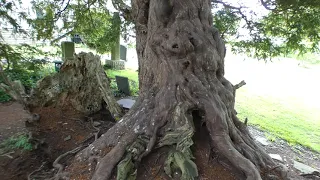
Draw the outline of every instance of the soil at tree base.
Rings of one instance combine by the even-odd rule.
[[[41,116],[39,123],[33,125],[35,126],[28,127],[28,130],[33,133],[33,137],[37,139],[37,141],[32,143],[38,144],[41,141],[45,142],[36,149],[37,150],[29,151],[15,150],[15,154],[11,154],[12,159],[6,156],[0,156],[0,168],[1,180],[22,180],[27,179],[27,175],[40,167],[43,162],[47,162],[47,169],[51,168],[53,161],[60,155],[80,145],[85,140],[93,134],[96,130],[91,127],[91,122],[86,119],[89,119],[69,106],[63,107],[46,107],[34,109],[32,111],[33,113],[37,113]],[[93,120],[102,120],[103,132],[110,128],[114,122],[104,112],[99,112],[93,116]],[[70,140],[64,140],[70,135]]]
[[[232,180],[243,179],[230,167],[221,165],[218,161],[214,162],[216,160],[210,160],[209,155],[210,147],[208,143],[208,136],[207,131],[200,131],[200,126],[196,134],[193,141],[197,143],[193,147],[194,156],[199,172],[199,179],[204,180]],[[141,163],[138,167],[137,174],[137,180],[163,180],[180,179],[174,176],[171,178],[165,174],[163,169],[163,165],[168,154],[169,148],[165,147],[156,150],[149,155],[144,158]],[[89,180],[93,172],[94,164],[90,164],[93,166],[87,166],[89,165],[82,162],[76,161],[76,163],[71,163],[71,166],[67,167],[67,171],[75,173],[69,179],[82,180]],[[111,179],[116,180],[116,168]],[[107,154],[112,148],[110,146],[103,154]]]
[[[5,156],[0,156],[0,168],[1,180],[22,180],[27,179],[27,175],[39,168],[43,162],[47,162],[45,169],[50,170],[53,161],[60,155],[78,146],[95,132],[85,116],[78,112],[67,106],[63,107],[51,107],[36,108],[31,111],[34,113],[38,113],[41,117],[39,123],[31,127],[28,127],[28,130],[33,132],[33,137],[41,141],[42,139],[45,143],[35,150],[31,151],[25,151],[19,150],[12,154],[13,160]],[[208,162],[209,150],[206,138],[201,135],[196,136],[194,149],[196,153],[194,155],[196,159],[195,160],[198,166],[201,179],[213,179],[230,180],[237,179],[230,170],[217,163]],[[139,166],[137,180],[153,179],[171,179],[163,172],[163,163],[168,152],[168,148],[161,148],[151,154],[143,159],[141,166]],[[74,174],[71,179],[83,180],[90,179],[90,173],[85,173],[87,170],[87,165],[79,163],[78,162],[77,167],[68,167],[70,158],[62,162],[67,164],[66,168],[77,168],[78,174]],[[109,120],[107,115],[100,112],[93,116],[93,120],[104,120],[105,124],[109,125],[114,122],[109,116]],[[65,138],[70,135],[71,136],[70,140],[65,141]],[[105,149],[106,153],[111,149]],[[103,129],[104,133],[107,129]],[[116,179],[114,175],[112,179]]]
[[[52,162],[60,155],[78,146],[95,132],[87,118],[79,112],[75,111],[68,105],[63,107],[45,107],[35,109],[31,112],[40,114],[41,118],[38,124],[27,128],[32,131],[34,137],[39,140],[43,140],[45,143],[37,149],[32,151],[16,151],[12,155],[12,159],[6,156],[0,156],[0,168],[1,180],[22,180],[27,179],[27,175],[40,167],[43,162],[47,162],[45,169],[49,170],[52,166]],[[196,124],[196,132],[194,138],[195,145],[192,148],[196,163],[198,167],[199,175],[199,179],[204,180],[226,180],[243,179],[229,164],[219,162],[220,157],[216,157],[210,153],[210,147],[208,143],[208,135],[206,129],[201,124]],[[137,172],[137,180],[151,179],[160,180],[160,179],[167,180],[172,179],[166,175],[163,170],[163,164],[167,156],[169,148],[164,147],[156,150],[142,160]],[[90,179],[91,175],[88,165],[79,163],[72,163],[72,155],[61,162],[66,165],[66,169],[77,169],[71,171],[76,173],[71,176],[71,179],[80,180],[85,180]],[[91,116],[93,120],[101,120],[103,129],[102,127],[101,133],[105,132],[111,127],[114,122],[107,112],[102,111]],[[111,150],[111,146],[109,149],[105,149],[105,154]],[[65,140],[70,134],[71,140]],[[20,110],[15,109],[18,113],[22,110],[22,105]],[[296,176],[294,179],[304,179]],[[111,179],[116,179],[115,174]],[[16,115],[20,117],[19,113]],[[73,164],[70,166],[67,164]]]
[[[24,110],[22,105],[16,102],[9,102],[5,103],[0,103],[0,143],[4,141],[4,140],[17,133],[20,133],[25,132],[24,121],[24,119],[30,117],[30,116],[26,110]]]

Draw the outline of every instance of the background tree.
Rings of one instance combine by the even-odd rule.
[[[0,83],[2,88],[0,88],[0,102],[7,101],[11,99],[5,92],[9,94],[15,94],[14,97],[18,97],[17,93],[12,91],[11,87],[18,87],[19,91],[24,91],[24,87],[28,91],[34,86],[35,82],[45,75],[37,71],[44,66],[47,62],[45,58],[54,54],[43,51],[37,47],[33,45],[25,44],[9,44],[5,40],[2,33],[4,31],[10,32],[12,36],[17,35],[27,37],[31,35],[27,32],[25,28],[20,25],[27,20],[29,16],[28,12],[23,10],[21,5],[23,1],[18,1],[2,0],[0,3],[0,64]],[[22,81],[16,86],[12,84],[16,80]],[[12,93],[8,93],[11,91]]]
[[[315,1],[307,1],[292,0],[288,1],[276,0],[259,0],[260,4],[256,6],[258,10],[254,11],[253,9],[248,8],[246,4],[240,5],[233,5],[225,1],[213,0],[214,5],[221,7],[223,12],[227,12],[227,19],[232,19],[230,24],[238,23],[240,18],[242,22],[242,27],[248,30],[246,37],[242,37],[238,27],[237,33],[233,34],[232,40],[227,42],[231,44],[233,52],[238,52],[245,53],[251,56],[263,59],[269,59],[273,57],[286,55],[290,53],[296,53],[303,54],[308,52],[319,53],[319,17],[319,10],[320,3]],[[267,13],[262,14],[258,12],[263,10]],[[217,26],[219,29],[220,25],[218,20]]]
[[[105,7],[106,3],[102,1],[90,1],[86,2],[78,0],[76,1],[54,1],[56,2],[50,1],[33,1],[33,8],[41,15],[34,19],[29,19],[29,22],[32,26],[38,40],[43,39],[49,39],[52,43],[56,43],[61,39],[67,36],[71,36],[77,34],[82,38],[83,42],[91,48],[96,50],[99,53],[103,53],[110,52],[114,44],[119,37],[116,35],[120,33],[120,22],[116,19],[112,18],[112,14]]]

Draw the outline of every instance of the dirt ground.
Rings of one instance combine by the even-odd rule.
[[[20,105],[16,103],[6,104],[0,104],[1,119],[0,123],[1,133],[3,139],[7,138],[19,132],[32,132],[32,142],[34,146],[38,146],[36,150],[30,151],[14,150],[14,154],[10,154],[11,158],[7,156],[0,156],[0,169],[1,179],[5,180],[9,179],[14,180],[20,180],[27,179],[27,175],[40,167],[43,163],[46,169],[50,169],[54,160],[60,155],[82,144],[86,140],[90,141],[93,137],[97,130],[92,127],[91,119],[75,111],[68,107],[46,107],[32,110],[32,112],[40,115],[40,121],[25,128],[25,124],[24,120],[27,116]],[[104,112],[100,112],[92,116],[92,120],[97,121],[101,124],[101,133],[110,128],[114,123],[112,119],[107,119],[109,115]]]
[[[100,123],[100,134],[107,131],[115,122],[106,111],[101,111],[89,117],[83,115],[73,110],[69,106],[61,107],[48,107],[33,109],[32,112],[40,115],[40,121],[25,128],[24,118],[28,117],[28,113],[19,104],[12,102],[13,103],[0,104],[0,124],[1,140],[9,137],[18,132],[32,132],[33,142],[38,148],[32,151],[27,151],[15,150],[11,158],[7,156],[0,156],[0,172],[2,180],[26,180],[28,175],[41,167],[46,172],[33,177],[34,179],[42,179],[49,174],[52,174],[52,163],[58,156],[79,146],[94,140],[94,134],[98,131],[92,127],[92,122],[96,121]],[[194,138],[195,145],[192,148],[195,158],[195,162],[198,166],[199,172],[199,180],[228,180],[243,179],[241,173],[233,171],[233,167],[225,163],[221,163],[218,158],[210,158],[207,132],[198,125],[196,125],[197,131]],[[297,176],[297,172],[292,169],[292,159],[299,157],[305,163],[319,167],[320,163],[319,154],[304,148],[297,151],[283,142],[269,147],[265,149],[271,153],[277,153],[285,157],[293,179],[304,179]],[[166,157],[167,152],[167,148],[160,148],[144,158],[138,169],[138,180],[153,179],[171,179],[163,171],[163,163]],[[88,179],[88,171],[86,165],[77,164],[77,166],[66,166],[67,169],[76,168],[78,173],[70,179]],[[62,162],[68,164],[73,156],[65,158]],[[253,133],[263,133],[257,129],[254,129]]]
[[[24,132],[26,131],[24,122],[25,121],[23,120],[31,116],[30,115],[26,110],[24,110],[22,105],[16,102],[8,102],[6,103],[0,104],[0,143],[11,136],[20,132]]]

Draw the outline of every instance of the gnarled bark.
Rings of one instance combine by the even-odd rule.
[[[203,122],[209,133],[211,150],[223,157],[249,180],[255,180],[267,178],[270,173],[279,176],[285,176],[285,174],[276,174],[274,170],[283,172],[267,154],[254,142],[245,125],[237,117],[234,109],[235,99],[235,88],[224,76],[224,67],[225,47],[217,30],[212,26],[211,6],[209,0],[133,0],[133,8],[136,12],[137,48],[140,60],[139,61],[140,96],[135,105],[116,125],[85,149],[76,155],[79,161],[89,161],[90,157],[100,157],[91,179],[98,180],[111,178],[112,170],[118,164],[117,179],[127,179],[134,178],[136,167],[144,156],[148,155],[154,148],[170,146],[172,150],[169,154],[163,170],[170,176],[177,169],[181,171],[181,179],[194,179],[198,174],[196,165],[193,161],[193,156],[190,148],[193,144],[192,138],[195,130],[192,112],[197,111],[201,114]],[[110,146],[115,147],[105,155],[103,150]]]
[[[31,100],[29,103],[30,106],[43,106],[55,104],[63,104],[69,100],[73,108],[86,114],[90,114],[98,111],[102,109],[105,102],[106,108],[115,116],[121,116],[122,113],[120,108],[116,102],[110,90],[109,81],[100,62],[100,58],[90,53],[83,53],[74,55],[74,59],[66,59],[61,68],[60,72],[44,78],[37,83],[37,87],[33,90]]]

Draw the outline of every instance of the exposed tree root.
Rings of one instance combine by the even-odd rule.
[[[47,162],[43,162],[41,166],[37,169],[32,172],[28,175],[28,180],[34,180],[30,177],[33,177],[31,176],[37,172],[41,171],[44,166],[46,163]]]
[[[100,128],[98,128],[95,126],[94,125],[93,118],[90,118],[90,123],[92,127],[97,131],[94,133],[95,141],[98,139],[98,136],[100,132]]]
[[[172,150],[169,154],[164,166],[165,172],[170,176],[177,171],[181,172],[181,179],[193,179],[198,176],[196,164],[192,161],[193,157],[190,148],[193,143],[191,138],[194,134],[195,130],[190,109],[191,108],[190,103],[179,103],[172,106],[171,113],[165,121],[155,119],[154,122],[161,122],[161,124],[151,123],[147,120],[157,118],[154,116],[142,120],[133,118],[135,114],[140,114],[131,112],[141,112],[147,106],[142,102],[140,106],[136,106],[136,111],[132,111],[111,129],[102,137],[105,143],[101,146],[100,138],[77,155],[81,161],[91,157],[102,156],[98,161],[93,178],[94,180],[109,179],[113,173],[113,169],[117,166],[117,179],[135,179],[137,167],[142,158],[151,152],[155,148],[159,148],[165,146],[171,146]],[[254,142],[246,128],[246,126],[237,119],[232,120],[237,116],[220,116],[218,112],[224,112],[220,110],[218,111],[212,111],[218,107],[204,108],[205,115],[203,119],[210,134],[210,144],[219,154],[227,159],[235,168],[244,173],[248,180],[253,180],[262,179],[261,174],[263,170],[268,169],[272,171],[276,165],[266,153],[258,146]],[[106,156],[101,155],[101,150],[109,146],[115,146]],[[114,142],[115,134],[118,136],[118,142]],[[111,136],[107,136],[110,132],[115,133]],[[123,127],[126,126],[131,127],[129,130]]]
[[[13,151],[10,152],[6,153],[0,155],[0,156],[4,156],[9,158],[12,159],[14,158],[9,154],[13,154],[15,152]]]
[[[57,173],[50,179],[54,180],[58,180],[63,179],[67,176],[67,173],[63,171],[64,167],[63,165],[59,163],[60,160],[68,155],[77,153],[78,152],[84,147],[81,146],[79,147],[78,147],[59,156],[53,163],[53,166],[56,170],[57,168]]]

